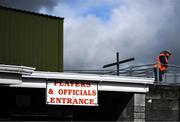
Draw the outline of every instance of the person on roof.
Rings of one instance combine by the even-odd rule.
[[[168,60],[171,55],[171,52],[168,50],[164,50],[166,51],[160,52],[161,53],[157,56],[156,60],[156,64],[154,64],[154,70],[155,82],[160,81],[162,81],[162,78],[165,72],[167,71],[168,67]],[[157,76],[158,74],[159,76],[160,77]]]

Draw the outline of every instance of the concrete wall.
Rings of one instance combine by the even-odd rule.
[[[131,98],[128,102],[126,106],[123,110],[122,113],[121,113],[119,118],[118,121],[123,121],[127,122],[128,121],[141,122],[145,122],[145,94],[142,94],[134,93]],[[124,99],[126,99],[125,97]]]
[[[135,93],[129,101],[126,102],[128,102],[126,106],[123,110],[119,117],[118,121],[132,121],[136,122],[155,121],[179,121],[180,119],[180,105],[179,107],[180,99],[180,90],[178,86],[168,85],[152,85],[151,87],[150,85],[150,90],[149,92],[145,94],[141,94]]]
[[[177,86],[151,86],[150,88],[150,92],[146,94],[146,116],[145,116],[147,121],[178,121],[180,120],[179,115],[179,96],[179,87]]]

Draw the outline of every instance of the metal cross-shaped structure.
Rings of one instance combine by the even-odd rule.
[[[116,60],[118,60],[114,63],[108,64],[103,66],[103,68],[106,68],[112,66],[117,65],[117,76],[119,76],[119,64],[125,63],[131,61],[135,59],[136,58],[131,58],[119,61],[119,52],[117,52],[116,55]]]

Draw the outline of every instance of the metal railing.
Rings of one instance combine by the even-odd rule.
[[[150,78],[154,78],[154,74],[153,67],[154,64],[145,64],[147,65],[142,65],[130,66],[125,68],[119,69],[119,74],[120,76],[124,76],[141,77]],[[175,65],[171,64],[168,65],[168,69],[167,71],[163,76],[163,83],[180,84],[180,66]],[[84,73],[92,74],[109,75],[115,75],[117,74],[117,70],[65,70],[65,72],[69,72]]]

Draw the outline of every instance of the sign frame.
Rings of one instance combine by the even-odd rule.
[[[64,105],[79,106],[99,106],[98,101],[99,103],[98,96],[99,98],[98,93],[98,83],[97,81],[85,80],[76,80],[60,79],[50,79],[46,80],[46,101],[45,101],[47,105]],[[66,83],[64,84],[69,83],[74,83],[74,84],[78,83],[82,85],[81,83],[87,83],[91,84],[90,86],[94,85],[96,92],[95,91],[96,95],[94,97],[93,101],[95,101],[95,103],[93,104],[62,104],[56,103],[58,104],[54,103],[49,103],[48,100],[48,89],[49,91],[48,87],[48,83]],[[70,99],[77,99],[75,98],[74,97],[70,95],[70,97],[69,95]],[[79,97],[80,98],[83,99],[81,97],[85,97],[86,96],[83,96]],[[59,90],[62,89],[64,88],[59,88]],[[74,87],[70,86],[73,88],[76,88]],[[83,87],[78,87],[81,88]],[[63,85],[62,87],[64,87]],[[60,94],[59,96],[61,96]]]

